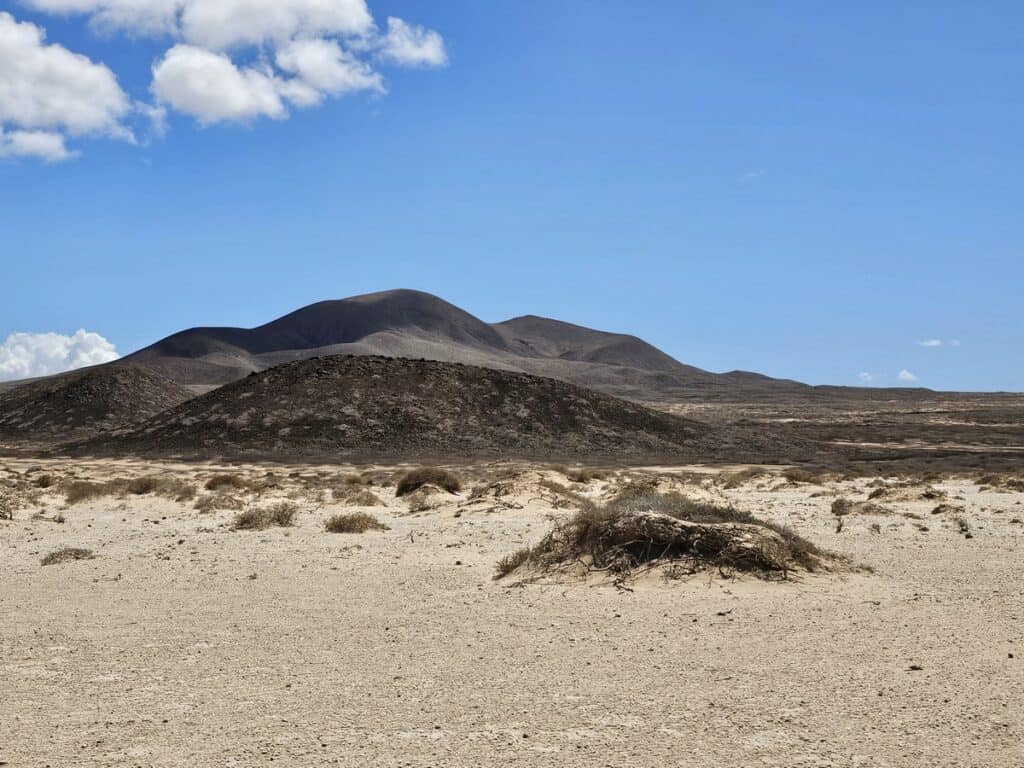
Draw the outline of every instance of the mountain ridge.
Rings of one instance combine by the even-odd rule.
[[[530,314],[491,324],[434,295],[410,289],[398,289],[313,303],[251,329],[228,327],[197,327],[181,331],[123,358],[126,362],[154,370],[183,385],[199,390],[221,385],[286,362],[340,354],[377,355],[454,362],[553,378],[631,400],[650,401],[729,396],[779,390],[810,389],[798,382],[739,372],[717,374],[684,364],[636,336],[593,329],[563,321]]]

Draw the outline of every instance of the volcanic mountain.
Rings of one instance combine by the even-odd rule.
[[[142,420],[181,403],[193,396],[192,392],[158,373],[131,365],[109,365],[85,369],[29,382],[0,392],[0,438],[15,439],[20,443],[49,442],[55,439],[65,440],[79,436],[91,436],[101,431],[125,426],[135,421]]]
[[[279,364],[314,357],[347,354],[430,359],[540,375],[565,381],[617,396],[644,401],[726,397],[809,389],[799,383],[739,372],[716,374],[683,364],[635,336],[598,331],[532,315],[490,325],[434,295],[408,290],[396,290],[310,305],[257,328],[195,328],[177,333],[126,358],[130,363],[149,368],[197,391],[205,391]]]
[[[690,460],[719,458],[763,460],[813,451],[814,447],[795,445],[771,434],[713,427],[552,379],[461,364],[387,357],[342,355],[283,364],[223,386],[159,414],[138,426],[108,434],[74,447],[74,452],[98,455],[283,458],[398,458],[498,456],[526,458],[613,457],[617,460],[654,456]]]

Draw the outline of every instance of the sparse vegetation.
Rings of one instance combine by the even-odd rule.
[[[359,512],[336,515],[327,520],[325,527],[326,531],[331,533],[348,534],[362,533],[373,530],[387,530],[391,528],[369,514]]]
[[[409,471],[399,479],[396,489],[396,496],[401,497],[409,494],[428,484],[433,485],[453,494],[461,490],[461,480],[450,471],[435,467],[424,467]]]
[[[891,514],[891,510],[884,506],[865,501],[854,501],[844,497],[836,498],[831,507],[831,513],[837,517],[855,514],[872,515],[884,515]]]
[[[241,475],[235,474],[221,473],[213,476],[207,480],[204,486],[207,491],[237,490],[247,489],[251,485]]]
[[[57,484],[57,479],[53,474],[47,473],[39,475],[34,479],[33,484],[36,488],[43,489],[49,489]]]
[[[274,527],[289,527],[293,524],[293,520],[298,511],[296,505],[286,502],[282,502],[272,506],[262,508],[252,507],[238,514],[235,518],[233,526],[237,530],[262,530]]]
[[[343,489],[336,488],[333,492],[333,497],[335,501],[349,506],[379,506],[383,505],[381,499],[368,489],[355,486],[348,486]]]
[[[724,488],[729,489],[737,488],[753,480],[761,477],[765,474],[764,470],[758,468],[750,467],[735,472],[719,474],[716,479]]]
[[[201,496],[195,503],[194,508],[201,513],[209,513],[220,510],[227,510],[234,511],[241,510],[246,503],[240,498],[227,493],[219,492]]]
[[[81,480],[74,480],[64,484],[62,489],[65,496],[65,500],[68,505],[73,505],[103,497],[122,495],[126,489],[126,482],[121,480],[115,480],[103,482],[96,482]]]
[[[606,470],[583,468],[569,470],[565,474],[568,480],[574,483],[584,484],[594,481],[599,481],[608,479],[611,473]]]
[[[574,516],[558,524],[537,546],[512,553],[497,563],[497,579],[529,563],[542,571],[552,571],[583,564],[588,571],[607,571],[623,579],[640,566],[662,563],[669,566],[668,574],[693,573],[708,567],[753,572],[761,575],[782,574],[797,568],[815,570],[828,555],[788,528],[758,519],[743,511],[688,499],[678,494],[632,493],[618,496],[603,507],[588,503]]]
[[[92,559],[96,556],[90,549],[66,547],[53,551],[41,559],[41,565],[46,566],[67,562]]]

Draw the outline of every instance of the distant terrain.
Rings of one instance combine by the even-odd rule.
[[[816,448],[810,441],[788,440],[769,431],[707,425],[552,379],[473,366],[432,361],[344,355],[288,363],[253,375],[195,398],[135,426],[77,445],[74,450],[91,454],[138,455],[294,457],[450,457],[454,456],[583,457],[628,460],[640,457],[672,457],[693,460],[746,457],[752,460],[814,455]]]
[[[191,391],[156,372],[132,366],[117,365],[96,367],[32,381],[0,392],[0,437],[27,443],[45,443],[92,435],[140,421],[181,403],[193,396]]]
[[[491,325],[429,293],[397,290],[311,305],[257,328],[195,328],[177,333],[113,363],[51,377],[0,385],[0,450],[95,451],[105,455],[314,457],[490,455],[704,461],[858,463],[880,473],[896,463],[929,469],[1015,469],[1024,461],[1024,395],[940,392],[916,388],[889,389],[817,386],[745,372],[713,373],[679,362],[641,339],[529,315]]]
[[[773,393],[810,390],[806,385],[745,372],[716,374],[682,363],[635,336],[599,331],[547,318],[527,316],[490,324],[435,296],[413,290],[396,290],[310,305],[257,328],[195,328],[182,331],[128,356],[125,361],[154,370],[179,383],[202,390],[221,385],[284,362],[340,354],[375,355],[455,362],[555,378],[609,394],[642,401],[718,398],[739,395],[762,398]]]

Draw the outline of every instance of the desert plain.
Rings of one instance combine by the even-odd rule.
[[[0,522],[0,764],[15,766],[669,766],[1024,766],[1024,488],[1011,477],[969,473],[857,476],[770,466],[649,466],[581,468],[529,462],[484,461],[446,466],[461,482],[456,493],[430,485],[398,497],[395,485],[410,466],[188,462],[14,456],[0,461],[2,501],[10,519]],[[681,574],[653,568],[616,580],[607,573],[511,574],[496,580],[497,564],[588,504],[599,504],[636,488],[737,508],[786,527],[838,558],[825,568],[768,577],[714,567]],[[383,527],[358,533],[328,533],[327,520],[352,513],[368,514]],[[253,511],[284,509],[285,515],[249,529]]]

